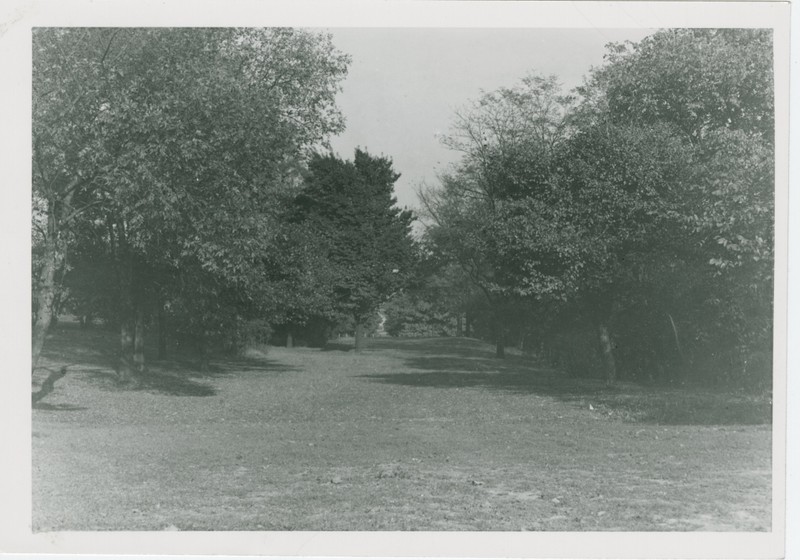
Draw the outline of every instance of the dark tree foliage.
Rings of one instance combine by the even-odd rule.
[[[409,280],[416,254],[415,244],[411,236],[411,224],[413,217],[410,211],[397,208],[392,186],[400,176],[393,170],[391,159],[373,156],[357,148],[353,161],[345,161],[334,155],[315,155],[308,164],[309,171],[303,191],[297,198],[295,219],[311,230],[320,241],[329,264],[326,268],[327,282],[332,286],[336,310],[353,316],[356,328],[356,348],[361,349],[364,325],[383,302]]]

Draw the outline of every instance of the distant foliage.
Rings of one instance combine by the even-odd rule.
[[[394,297],[381,308],[386,317],[385,330],[390,336],[409,337],[434,336],[455,336],[457,333],[456,316],[447,308],[427,299],[405,293],[401,293]]]

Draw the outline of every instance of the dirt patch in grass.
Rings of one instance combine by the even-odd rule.
[[[195,371],[190,361],[153,363],[148,380],[134,390],[116,386],[102,351],[114,338],[95,333],[88,343],[82,332],[66,329],[48,342],[47,364],[71,363],[70,373],[33,412],[34,530],[491,530],[534,531],[768,531],[771,525],[771,426],[756,423],[762,402],[737,401],[738,396],[700,396],[625,385],[609,389],[600,384],[571,380],[519,357],[495,361],[488,346],[468,339],[372,340],[369,350],[356,355],[345,342],[331,351],[275,348],[243,360],[217,360],[209,372]],[[725,401],[733,412],[719,412]]]

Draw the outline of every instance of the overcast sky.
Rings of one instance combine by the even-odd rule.
[[[458,156],[442,146],[436,135],[449,131],[454,110],[480,95],[481,90],[490,91],[502,86],[512,86],[530,71],[557,75],[565,87],[570,89],[580,84],[591,67],[602,64],[605,43],[629,40],[637,41],[656,31],[644,29],[611,30],[607,29],[490,29],[370,28],[348,29],[329,29],[336,47],[353,57],[338,103],[346,118],[347,130],[332,141],[333,149],[343,158],[352,159],[355,147],[367,148],[370,153],[391,156],[396,170],[402,174],[395,187],[399,205],[417,207],[415,190],[421,182],[435,183],[437,172]]]

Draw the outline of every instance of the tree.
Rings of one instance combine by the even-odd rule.
[[[774,103],[772,65],[772,38],[770,30],[678,30],[661,31],[639,43],[611,46],[606,65],[596,70],[582,92],[587,100],[583,112],[593,114],[594,123],[607,122],[640,137],[650,129],[657,135],[646,143],[663,150],[673,146],[673,178],[653,175],[662,205],[649,211],[658,219],[649,243],[641,243],[639,252],[671,261],[671,268],[679,272],[671,286],[645,273],[658,288],[648,290],[676,312],[676,320],[666,311],[678,347],[678,324],[685,332],[682,338],[697,343],[684,345],[682,361],[689,362],[694,354],[697,369],[714,370],[744,370],[748,355],[770,354],[771,335],[774,199]],[[671,156],[639,158],[638,168],[653,170]],[[717,365],[710,367],[706,355],[716,355]],[[724,356],[739,355],[740,366]],[[664,270],[652,259],[649,270]]]
[[[569,284],[569,270],[578,264],[571,258],[570,239],[576,241],[576,231],[562,220],[560,185],[553,182],[555,157],[561,143],[568,137],[570,128],[569,118],[573,98],[562,95],[556,78],[529,75],[516,86],[485,94],[466,110],[457,114],[453,132],[444,143],[462,154],[462,159],[451,173],[442,176],[439,188],[419,193],[432,223],[427,234],[433,245],[462,267],[465,273],[483,293],[491,309],[497,357],[503,357],[508,317],[519,305],[520,298],[558,296]]]
[[[617,346],[627,362],[625,369],[661,368],[667,353],[674,354],[678,369],[711,369],[701,355],[727,355],[731,346],[750,347],[745,353],[763,353],[768,332],[763,317],[771,315],[771,302],[751,286],[771,283],[772,253],[773,183],[771,41],[769,32],[744,30],[674,30],[659,32],[637,44],[611,45],[606,65],[593,71],[586,85],[578,90],[583,98],[573,118],[575,128],[560,165],[571,196],[574,222],[580,223],[596,247],[586,255],[576,308],[599,328],[608,378],[615,373],[612,346]],[[657,350],[657,325],[667,326],[670,351]],[[752,318],[748,327],[737,308],[748,308]],[[738,334],[721,336],[735,323]],[[752,331],[760,333],[760,344],[754,342]],[[735,367],[730,364],[718,364],[714,369]]]
[[[606,380],[613,383],[617,375],[617,360],[614,355],[611,325],[630,301],[653,266],[683,253],[681,227],[676,212],[682,192],[681,186],[689,177],[687,170],[692,156],[690,148],[667,126],[627,126],[596,122],[582,129],[568,141],[562,154],[561,180],[570,194],[569,222],[579,225],[585,244],[574,297],[580,304],[577,308],[596,332]]]
[[[306,225],[324,245],[325,254],[330,264],[328,281],[332,284],[337,310],[353,316],[356,328],[356,350],[362,350],[364,325],[387,298],[403,286],[410,276],[415,254],[415,245],[410,234],[413,217],[410,211],[397,208],[392,187],[400,176],[393,169],[391,160],[385,157],[376,157],[357,148],[353,161],[345,161],[332,154],[314,156],[309,163],[309,171],[303,191],[296,199],[296,220]]]
[[[744,370],[769,352],[772,268],[773,178],[773,106],[770,32],[762,30],[670,30],[657,33],[638,44],[610,45],[605,65],[594,70],[576,98],[560,95],[554,78],[527,78],[520,85],[488,94],[456,117],[456,127],[446,143],[464,154],[459,164],[442,178],[440,187],[420,193],[431,223],[426,235],[432,247],[458,264],[484,294],[494,317],[498,356],[510,324],[522,332],[538,333],[542,344],[563,335],[574,336],[571,350],[587,343],[591,324],[595,361],[609,382],[620,372],[630,377],[650,376],[668,366],[683,375],[691,370]],[[541,312],[538,322],[510,321],[512,311]],[[547,337],[540,325],[550,325],[557,335]]]
[[[33,123],[35,224],[42,254],[36,292],[33,355],[36,364],[58,290],[56,275],[80,218],[105,225],[104,239],[116,263],[124,355],[130,353],[132,324],[141,316],[137,270],[145,263],[176,269],[194,265],[238,290],[250,290],[259,282],[259,268],[272,250],[280,225],[276,218],[281,200],[294,185],[307,150],[343,127],[333,100],[349,59],[334,49],[328,36],[290,29],[37,29],[34,33]]]

